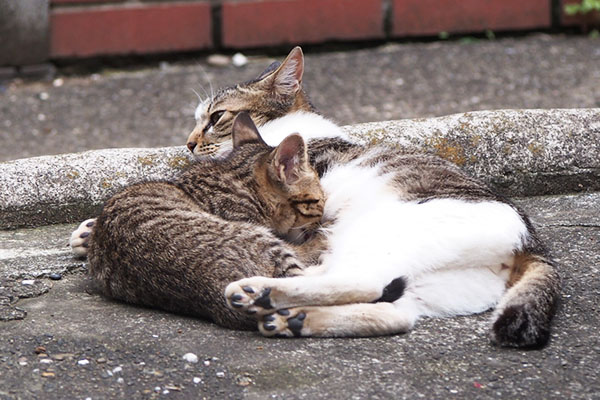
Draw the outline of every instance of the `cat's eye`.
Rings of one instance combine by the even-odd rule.
[[[222,111],[217,111],[212,113],[210,116],[210,121],[212,125],[216,125],[217,121],[218,122],[225,112],[224,110],[220,110]]]

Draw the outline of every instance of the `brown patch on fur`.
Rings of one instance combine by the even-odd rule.
[[[519,281],[520,281],[524,274],[527,273],[534,263],[541,261],[538,256],[526,253],[517,253],[514,257],[512,267],[510,267],[510,272],[509,279],[507,283],[507,289],[513,286]]]

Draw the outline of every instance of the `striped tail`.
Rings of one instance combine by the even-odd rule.
[[[541,348],[549,341],[551,322],[556,306],[560,289],[560,278],[552,261],[538,255],[521,253],[516,256],[508,284],[509,288],[501,300],[495,311],[492,329],[492,341],[499,346]]]

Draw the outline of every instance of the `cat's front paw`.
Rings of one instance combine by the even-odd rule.
[[[274,313],[263,316],[258,325],[259,330],[263,336],[272,337],[294,337],[307,336],[308,334],[305,328],[305,321],[307,314],[302,308],[293,308],[291,309],[283,309],[279,310]]]
[[[72,250],[75,255],[79,257],[86,257],[88,252],[89,238],[95,224],[96,219],[89,219],[82,222],[75,231],[72,232],[69,243]]]
[[[261,315],[272,311],[274,307],[271,301],[271,293],[272,289],[269,285],[269,278],[259,277],[253,277],[240,280],[229,284],[225,290],[225,296],[229,307],[235,310],[244,311],[249,314],[256,314]]]

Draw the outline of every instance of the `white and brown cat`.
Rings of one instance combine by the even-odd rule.
[[[295,48],[282,64],[274,63],[255,80],[220,90],[215,96],[201,103],[196,110],[196,127],[189,136],[187,146],[195,155],[220,157],[231,151],[231,128],[235,115],[246,110],[258,126],[266,142],[274,146],[291,132],[299,132],[308,142],[308,155],[319,174],[326,197],[322,232],[328,237],[328,250],[323,253],[319,264],[305,270],[304,275],[291,278],[249,277],[229,285],[225,294],[231,309],[260,315],[259,330],[267,336],[359,336],[389,334],[409,331],[420,316],[446,316],[472,314],[495,308],[491,333],[492,340],[499,345],[523,347],[542,346],[547,342],[560,283],[556,269],[526,216],[515,206],[447,161],[429,155],[404,153],[398,149],[381,146],[366,148],[352,143],[338,126],[316,113],[302,88],[304,61],[301,48]],[[85,241],[80,230],[74,233],[73,248],[84,249]],[[82,225],[84,233],[92,228],[85,221]]]
[[[320,264],[304,271],[305,276],[287,278],[253,277],[229,284],[225,297],[232,308],[263,315],[258,327],[265,336],[362,336],[407,332],[422,315],[440,317],[478,313],[494,308],[492,338],[496,344],[511,346],[541,346],[547,342],[560,283],[556,269],[526,215],[510,202],[463,172],[456,165],[431,155],[405,153],[395,148],[380,146],[369,148],[352,144],[340,128],[316,112],[302,89],[304,61],[301,49],[295,47],[282,64],[273,64],[255,80],[224,89],[199,105],[196,111],[197,125],[187,140],[189,149],[199,156],[226,154],[230,146],[229,123],[240,110],[248,111],[268,143],[274,145],[291,132],[299,132],[308,142],[311,163],[319,172],[326,197],[324,220],[329,249],[322,255]]]

